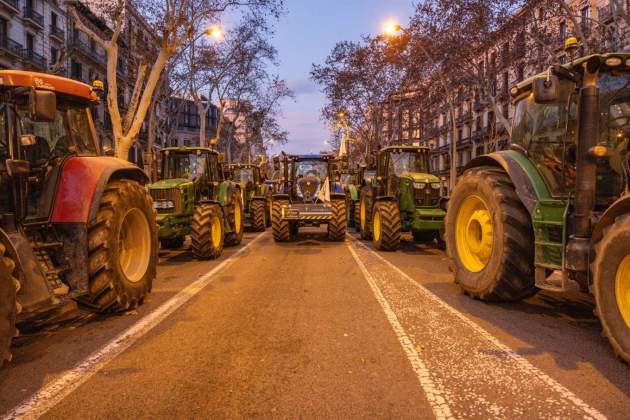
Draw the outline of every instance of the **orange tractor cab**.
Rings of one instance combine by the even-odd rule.
[[[154,278],[157,255],[156,223],[151,199],[143,185],[149,181],[140,169],[130,163],[111,157],[102,156],[89,107],[98,103],[98,92],[103,86],[89,85],[57,76],[24,71],[0,70],[0,364],[10,359],[9,347],[12,337],[17,334],[16,326],[28,328],[28,324],[43,322],[57,315],[58,310],[80,302],[95,311],[116,311],[139,305],[150,290]]]

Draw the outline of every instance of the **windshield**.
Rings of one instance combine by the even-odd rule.
[[[36,153],[40,159],[47,159],[64,156],[75,153],[81,155],[96,155],[96,148],[92,138],[90,127],[88,121],[87,108],[65,107],[61,104],[56,114],[55,120],[51,122],[43,121],[35,121],[29,118],[26,110],[17,110],[19,127],[19,134],[31,134],[36,136]]]
[[[253,168],[236,168],[232,170],[232,180],[242,185],[245,185],[249,183],[253,183],[255,181],[254,176],[254,172]]]
[[[168,179],[181,178],[193,181],[207,174],[206,155],[175,153],[165,157],[164,162],[165,167],[164,168],[163,175],[164,179]]]
[[[296,162],[296,177],[301,178],[307,176],[312,176],[321,179],[325,179],[328,175],[328,162],[323,160],[301,160]]]
[[[354,174],[344,173],[340,175],[340,182],[344,185],[354,184],[355,182],[355,176]]]
[[[409,152],[392,152],[389,159],[390,173],[392,172],[398,177],[411,173],[429,173],[427,154],[425,153]]]

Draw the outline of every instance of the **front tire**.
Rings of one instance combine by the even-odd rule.
[[[595,260],[593,268],[594,290],[598,314],[605,333],[616,355],[630,364],[630,214],[626,214],[616,218],[615,222],[605,229],[602,240],[595,245]]]
[[[347,226],[350,227],[354,227],[355,225],[355,203],[352,199],[348,199],[346,202],[347,222]]]
[[[364,195],[362,195],[360,201],[360,217],[359,230],[361,239],[368,240],[372,238],[370,212],[367,203],[367,197]]]
[[[272,231],[275,242],[289,242],[291,239],[291,234],[290,230],[289,221],[282,218],[282,207],[286,206],[290,203],[285,200],[272,200]]]
[[[266,227],[266,206],[264,201],[258,200],[254,200],[250,206],[251,218],[251,226],[253,231],[260,232],[265,231]]]
[[[537,292],[534,282],[534,245],[533,230],[530,216],[517,195],[513,183],[504,171],[491,167],[478,167],[465,172],[459,180],[452,194],[446,218],[446,231],[447,253],[455,274],[455,281],[467,295],[487,301],[515,301],[531,296]]]
[[[16,266],[14,260],[10,258],[4,245],[0,242],[0,367],[11,361],[12,357],[10,350],[12,339],[17,335],[17,331],[15,327],[16,316],[19,311],[16,295],[20,287],[20,284],[15,274],[15,270]]]
[[[156,273],[158,242],[157,237],[157,226],[150,196],[139,183],[129,180],[116,180],[108,183],[102,196],[96,217],[88,226],[89,271],[88,304],[93,308],[101,312],[126,310],[141,304],[151,289]]]
[[[243,216],[243,207],[241,197],[241,195],[236,188],[233,193],[231,203],[232,203],[227,216],[230,221],[230,225],[232,229],[232,232],[226,234],[224,240],[225,246],[235,246],[240,244],[242,240],[244,231]]]
[[[401,223],[400,214],[397,201],[380,201],[375,205],[372,217],[372,227],[373,243],[377,249],[385,251],[394,251],[398,249],[400,245],[401,235]]]
[[[191,226],[191,233],[192,251],[195,257],[201,260],[217,259],[222,253],[224,245],[224,226],[223,213],[221,207],[216,204],[202,204],[196,207]]]
[[[347,221],[346,208],[346,203],[345,199],[333,199],[331,202],[331,206],[332,214],[328,224],[328,236],[329,240],[339,242],[345,239]]]

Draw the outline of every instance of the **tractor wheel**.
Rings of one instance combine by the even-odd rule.
[[[355,225],[355,202],[351,199],[347,199],[346,202],[347,222],[347,226],[350,227],[354,227]]]
[[[243,207],[240,193],[236,189],[233,194],[231,208],[229,209],[230,213],[230,223],[232,228],[232,232],[226,234],[224,240],[225,246],[233,246],[238,245],[242,242],[244,228],[243,219]]]
[[[397,202],[391,201],[380,201],[375,205],[372,217],[372,225],[373,243],[377,249],[385,251],[393,251],[398,249],[400,245],[401,235],[401,223],[400,214]]]
[[[353,210],[354,226],[356,232],[360,233],[361,229],[361,203],[360,201],[356,201],[353,206]]]
[[[465,172],[459,180],[452,194],[446,219],[446,234],[447,250],[455,275],[455,280],[467,295],[487,301],[515,301],[531,296],[538,291],[534,284],[534,247],[533,230],[530,216],[517,195],[510,179],[502,170],[491,167],[479,167]]]
[[[157,236],[157,226],[151,199],[143,186],[132,180],[116,180],[108,183],[102,196],[96,217],[88,226],[89,283],[87,300],[89,305],[99,311],[116,311],[129,309],[141,304],[152,287],[156,272],[158,243]]]
[[[367,240],[371,239],[372,235],[371,228],[370,211],[367,205],[367,197],[364,195],[362,195],[360,201],[360,221],[359,226],[360,224],[359,230],[361,238]]]
[[[291,240],[291,236],[290,230],[289,221],[285,219],[282,219],[282,206],[290,203],[285,200],[281,200],[275,201],[275,199],[272,203],[272,229],[274,240],[277,242],[287,242]]]
[[[20,287],[20,283],[15,275],[15,261],[8,256],[4,245],[0,242],[0,368],[6,362],[10,362],[12,357],[10,350],[12,339],[17,335],[17,331],[15,327],[15,319],[17,314],[21,309],[16,298],[16,294]]]
[[[346,212],[346,203],[345,199],[331,199],[332,214],[328,224],[328,238],[332,241],[342,241],[345,239],[347,219]]]
[[[603,238],[595,247],[595,259],[593,268],[594,290],[598,314],[605,333],[615,352],[620,358],[630,363],[630,214],[626,214],[616,218],[615,222],[604,231]]]
[[[179,249],[183,247],[185,237],[175,237],[177,238],[166,239],[160,240],[160,244],[162,249]]]
[[[223,251],[224,241],[224,229],[223,212],[219,205],[215,204],[203,204],[196,207],[191,226],[191,234],[192,250],[195,257],[202,260],[215,259],[219,257]]]
[[[251,226],[253,231],[260,232],[265,231],[266,227],[266,209],[265,202],[260,200],[254,200],[251,205],[250,209],[251,215]]]

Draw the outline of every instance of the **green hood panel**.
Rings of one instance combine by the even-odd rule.
[[[440,179],[436,176],[426,173],[406,173],[408,174],[404,174],[401,178],[406,178],[413,182],[422,183],[435,183],[440,182]]]
[[[187,186],[191,186],[194,184],[190,180],[182,178],[176,178],[174,179],[169,179],[161,180],[150,185],[148,189],[168,189]]]

